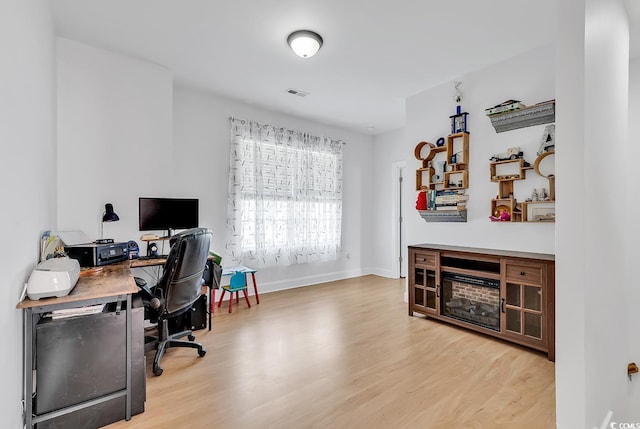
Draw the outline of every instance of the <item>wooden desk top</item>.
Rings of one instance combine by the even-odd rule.
[[[138,259],[134,259],[130,261],[131,263],[130,268],[140,268],[153,266],[164,265],[168,259],[163,257],[161,258]],[[213,258],[212,256],[208,256],[208,260],[212,260]]]
[[[76,285],[69,295],[58,298],[54,297],[37,300],[32,300],[27,297],[24,300],[17,304],[16,308],[21,309],[60,304],[77,302],[81,301],[136,293],[138,290],[130,270],[130,262],[129,260],[100,267],[91,268],[81,270],[79,279]]]
[[[153,258],[151,259],[134,259],[130,261],[130,267],[133,268],[139,268],[164,265],[167,259],[165,258]]]

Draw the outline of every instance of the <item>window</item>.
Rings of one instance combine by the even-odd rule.
[[[336,259],[341,249],[342,175],[342,142],[301,132],[235,119],[231,120],[231,147],[228,208],[227,251],[237,263],[245,263],[259,266],[282,265]]]

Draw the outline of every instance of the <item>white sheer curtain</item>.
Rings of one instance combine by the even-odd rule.
[[[341,250],[342,188],[342,154],[343,142],[255,122],[231,118],[231,139],[226,248],[234,262],[258,267],[293,264],[336,259]]]

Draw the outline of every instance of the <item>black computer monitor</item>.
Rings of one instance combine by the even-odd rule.
[[[199,226],[199,199],[175,198],[161,198],[139,197],[139,231],[157,231],[155,230],[167,231],[167,235],[170,236],[172,230],[194,228]]]

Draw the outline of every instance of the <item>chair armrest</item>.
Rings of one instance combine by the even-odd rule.
[[[144,279],[138,277],[134,277],[135,282],[138,287],[140,296],[141,296],[144,304],[148,303],[150,307],[154,309],[158,309],[161,305],[161,301],[155,295],[151,290]]]

